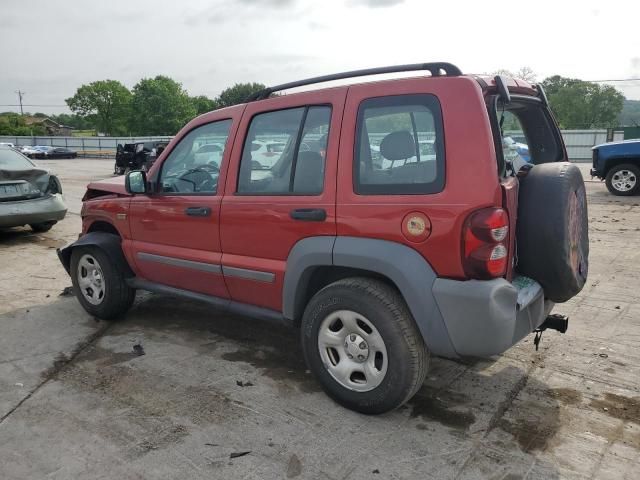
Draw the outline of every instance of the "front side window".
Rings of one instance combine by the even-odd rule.
[[[403,95],[368,99],[361,103],[358,113],[356,145],[354,155],[354,191],[359,194],[425,194],[440,192],[444,185],[444,151],[440,107],[436,98],[431,95]]]
[[[232,121],[229,119],[202,125],[189,132],[171,152],[163,164],[159,183],[161,192],[179,194],[215,194],[217,190],[218,179],[224,151]]]
[[[322,193],[324,181],[324,169],[327,140],[331,114],[331,108],[327,106],[313,106],[296,108],[258,114],[252,119],[243,148],[238,185],[238,193],[256,195],[284,195],[288,194],[307,195],[316,195]]]

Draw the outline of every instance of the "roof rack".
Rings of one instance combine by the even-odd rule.
[[[274,92],[293,88],[308,85],[343,79],[365,76],[392,73],[428,70],[432,76],[457,76],[462,75],[461,70],[456,66],[450,63],[444,62],[433,62],[431,63],[423,63],[399,65],[358,70],[310,78],[266,88],[249,96],[245,101],[248,102],[265,99],[269,97]]]

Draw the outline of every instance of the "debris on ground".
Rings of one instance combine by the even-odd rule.
[[[252,452],[250,451],[244,451],[240,452],[233,452],[230,454],[230,458],[232,459],[244,456]]]
[[[249,381],[245,382],[241,381],[236,381],[236,385],[242,387],[247,387],[254,386],[254,384]]]
[[[374,474],[378,474],[380,473],[379,469],[375,469],[371,472]]]
[[[216,447],[220,445],[213,443],[212,443],[206,443],[203,445],[207,446]]]
[[[24,384],[22,383],[15,383],[14,386],[19,387],[24,387]]]
[[[140,356],[145,355],[145,353],[144,349],[141,344],[135,344],[133,347],[133,351],[136,355]]]
[[[74,293],[73,286],[66,286],[59,295],[60,296],[74,296]]]

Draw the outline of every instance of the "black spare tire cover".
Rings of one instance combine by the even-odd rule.
[[[565,302],[577,294],[583,287],[587,278],[589,245],[588,236],[588,220],[585,185],[580,171],[577,166],[566,162],[557,162],[535,165],[520,181],[516,235],[517,241],[517,271],[537,281],[542,285],[546,297],[555,302]]]

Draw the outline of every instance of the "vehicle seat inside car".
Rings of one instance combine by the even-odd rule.
[[[416,146],[416,142],[412,134],[406,130],[392,132],[385,136],[380,144],[380,153],[383,158],[391,162],[390,167],[379,170],[365,170],[362,180],[366,183],[372,184],[403,183],[427,183],[435,180],[436,176],[436,162],[432,161],[418,161]],[[404,161],[404,164],[395,165],[399,161]],[[406,162],[411,159],[415,159],[412,162]]]
[[[324,175],[324,160],[319,152],[311,151],[300,151],[297,159],[294,183],[294,192],[298,193],[313,194],[318,194],[322,192]]]

